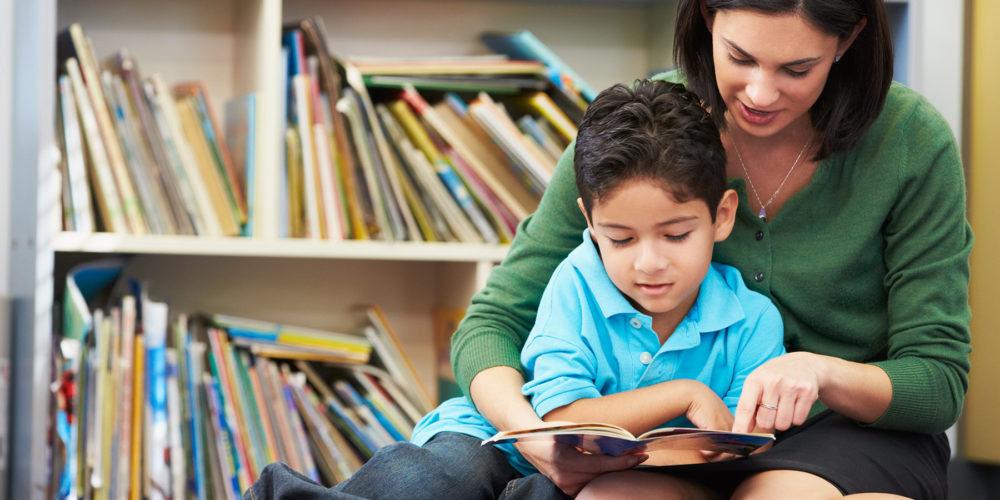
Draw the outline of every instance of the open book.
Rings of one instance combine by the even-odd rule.
[[[483,441],[482,445],[534,440],[550,440],[576,447],[588,453],[617,456],[641,451],[647,453],[663,450],[701,450],[746,455],[774,441],[774,434],[752,433],[742,433],[692,428],[657,428],[635,436],[625,429],[615,425],[603,423],[554,423],[531,428],[503,431]]]

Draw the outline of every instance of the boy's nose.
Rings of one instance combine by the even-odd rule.
[[[653,245],[649,244],[643,244],[640,249],[635,264],[635,269],[642,273],[651,275],[661,271],[669,265],[669,259]]]

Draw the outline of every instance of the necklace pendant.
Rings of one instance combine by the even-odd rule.
[[[759,212],[758,216],[762,222],[766,222],[767,218],[766,217],[766,212],[764,208],[761,208],[760,212]]]

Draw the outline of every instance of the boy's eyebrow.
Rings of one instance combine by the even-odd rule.
[[[817,56],[815,57],[799,59],[783,63],[782,66],[793,66],[806,64],[820,60],[822,56]],[[755,59],[755,57],[751,54],[740,47],[733,41],[723,38],[730,47],[740,53],[744,57],[751,59]]]
[[[680,216],[664,221],[657,223],[656,226],[666,226],[697,219],[699,218],[693,214],[688,216]],[[595,226],[617,229],[632,229],[631,226],[610,222],[599,222]]]

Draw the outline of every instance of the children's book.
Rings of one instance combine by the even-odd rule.
[[[636,436],[622,427],[605,423],[554,423],[531,428],[503,431],[482,442],[483,445],[535,440],[550,440],[576,447],[588,453],[618,456],[639,452],[648,453],[669,450],[701,450],[746,455],[772,442],[775,435],[763,433],[741,433],[705,429],[668,427],[654,429]]]

